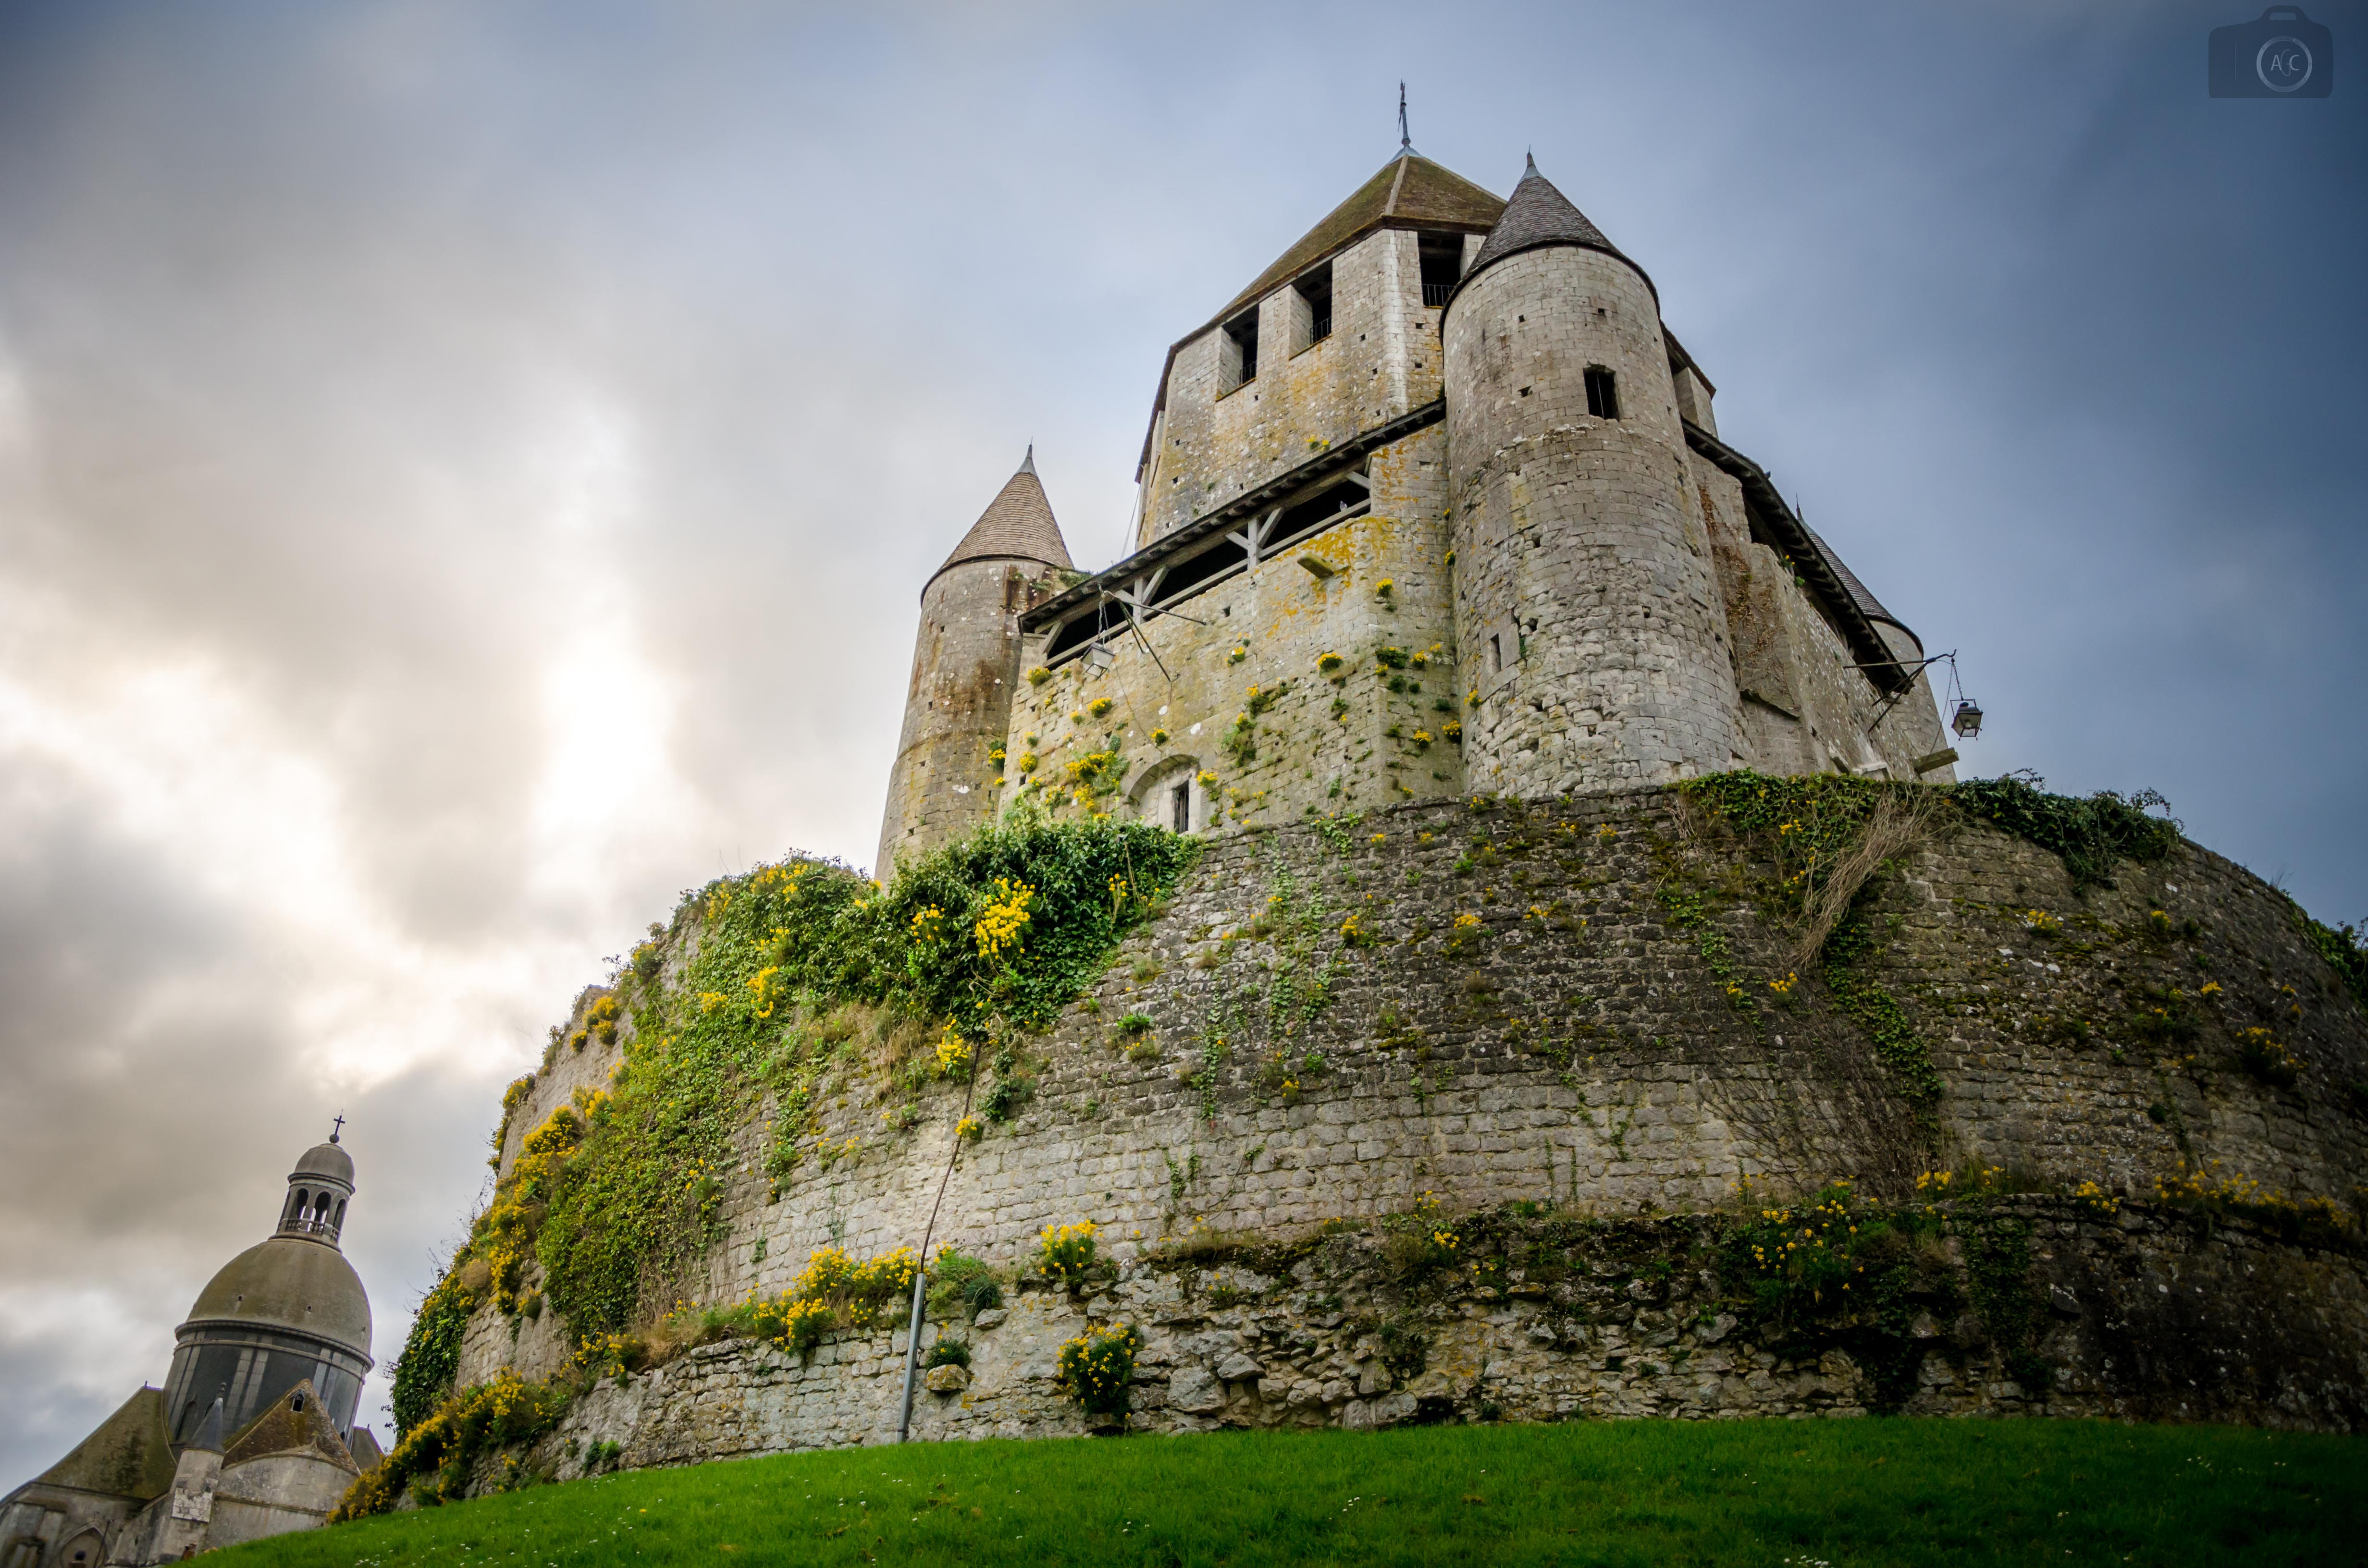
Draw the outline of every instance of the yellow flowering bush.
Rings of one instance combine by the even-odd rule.
[[[1326,652],[1317,658],[1316,665],[1319,672],[1327,676],[1334,676],[1345,666],[1346,661],[1343,656],[1334,652]]]
[[[1051,678],[1053,672],[1046,666],[1037,665],[1026,672],[1026,677],[1032,687],[1040,687]]]
[[[996,881],[997,894],[974,924],[973,935],[980,956],[991,960],[1023,945],[1023,934],[1030,921],[1029,906],[1035,895],[1035,890],[1026,883],[997,877]]]
[[[943,1078],[954,1076],[966,1069],[971,1062],[971,1046],[949,1027],[941,1035],[937,1047],[937,1076]]]
[[[1087,711],[1093,716],[1098,718],[1107,715],[1114,706],[1113,699],[1108,697],[1095,699],[1088,706]]]
[[[1128,1408],[1136,1358],[1144,1341],[1136,1326],[1130,1324],[1092,1328],[1061,1346],[1059,1360],[1061,1384],[1087,1411],[1100,1415],[1120,1415]]]
[[[975,1142],[983,1137],[984,1124],[977,1117],[963,1116],[959,1122],[956,1131],[957,1136],[963,1141]]]
[[[1046,1227],[1039,1235],[1038,1262],[1041,1272],[1049,1279],[1072,1286],[1083,1279],[1095,1264],[1097,1256],[1096,1225],[1089,1220],[1068,1225]]]
[[[507,1369],[490,1382],[456,1392],[429,1418],[412,1428],[379,1465],[355,1481],[326,1522],[339,1523],[389,1512],[408,1494],[424,1505],[434,1506],[462,1494],[478,1457],[502,1449],[529,1443],[552,1430],[567,1406],[566,1391],[551,1384],[527,1382]]]

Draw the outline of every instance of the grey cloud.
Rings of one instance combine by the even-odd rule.
[[[106,1308],[0,1341],[0,1403],[42,1414],[0,1439],[0,1485],[44,1463],[161,1361],[187,1299],[267,1218],[286,1158],[343,1105],[364,1184],[353,1240],[388,1357],[477,1189],[496,1096],[575,990],[687,885],[793,845],[863,859],[873,839],[921,583],[1031,441],[1079,562],[1115,555],[1160,356],[1390,153],[1396,79],[1411,79],[1418,147],[1502,191],[1525,149],[1656,278],[1670,321],[1720,383],[1719,419],[1934,648],[1955,647],[1995,719],[1975,767],[2035,766],[2062,787],[2162,787],[2203,839],[2293,884],[2325,916],[2368,913],[2367,758],[2349,712],[2364,667],[2358,508],[2340,457],[2360,419],[2360,99],[2228,109],[2201,97],[2202,6],[1635,7],[1304,7],[1288,48],[1256,8],[814,10],[255,5],[200,7],[12,6],[0,19],[0,1074],[13,1129],[0,1151],[0,1290],[73,1287]],[[178,751],[127,732],[126,692],[172,674],[201,680],[214,759],[275,812],[316,778],[328,803],[318,888],[222,871],[256,822],[173,814]],[[584,669],[617,671],[573,716],[552,689]],[[91,720],[64,756],[18,713]]]

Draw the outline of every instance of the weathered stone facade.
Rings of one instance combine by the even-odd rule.
[[[952,625],[993,622],[994,600],[950,568],[930,587],[879,860],[946,842],[1000,806],[1026,798],[1212,833],[1474,790],[1525,796],[1629,788],[1736,767],[1947,780],[1953,776],[1921,648],[1791,511],[1760,471],[1718,439],[1708,379],[1665,329],[1650,281],[1531,170],[1509,205],[1417,158],[1386,167],[1215,319],[1171,350],[1143,455],[1136,554],[1089,578],[1062,574],[1006,628],[962,644],[957,692],[939,651]],[[992,732],[988,699],[1008,691],[1008,726]],[[999,743],[1000,792],[982,790]]]
[[[1043,1226],[1092,1218],[1137,1282],[1160,1278],[1159,1252],[1218,1237],[1283,1241],[1340,1220],[1379,1224],[1431,1199],[1452,1216],[1549,1203],[1562,1216],[1705,1214],[1735,1205],[1741,1177],[1779,1194],[1851,1176],[1870,1193],[1909,1199],[1918,1169],[1991,1165],[2054,1190],[2088,1181],[2137,1201],[2185,1168],[2248,1177],[2277,1192],[2355,1205],[2368,1171],[2368,1129],[2348,1085],[2368,1078],[2368,1018],[2303,937],[2282,894],[2196,846],[2079,897],[2054,854],[1972,821],[1935,829],[1875,894],[1873,973],[1899,1001],[1944,1085],[1929,1136],[1859,1028],[1804,974],[1778,1001],[1769,983],[1793,973],[1793,932],[1744,897],[1718,898],[1743,850],[1667,790],[1524,804],[1427,804],[1216,842],[1162,919],[1133,938],[1104,983],[1033,1048],[1034,1097],[954,1164],[938,1241],[1018,1268]],[[702,1299],[781,1290],[815,1246],[877,1255],[917,1241],[950,1152],[961,1091],[938,1089],[912,1131],[881,1135],[884,1085],[837,1084],[814,1136],[861,1144],[850,1158],[801,1166],[773,1202],[758,1168],[763,1127],[747,1126]],[[798,1372],[762,1351],[710,1352],[613,1396],[666,1410],[687,1377],[759,1379],[729,1397],[770,1411],[718,1451],[876,1436],[885,1335],[850,1341]],[[2250,1377],[2359,1390],[2362,1370],[2309,1372],[2362,1308],[2356,1263],[2248,1232],[2244,1244],[2314,1278],[2309,1333],[2260,1322]],[[923,1430],[1072,1429],[1042,1369],[1071,1310],[1046,1300],[1008,1362],[979,1361],[970,1403],[925,1416]],[[471,1332],[461,1379],[554,1369],[562,1358],[555,1318],[512,1326],[487,1309]],[[2244,1270],[2177,1214],[2095,1228],[2146,1270]],[[1736,1372],[1759,1392],[1714,1398],[1701,1411],[1810,1408],[1813,1383],[1847,1408],[1864,1397],[1770,1344],[1771,1363]],[[2069,1409],[2177,1411],[2172,1382],[2126,1371],[2146,1335],[2081,1356],[2123,1358]],[[1570,1409],[1620,1410],[1634,1378],[1588,1382],[1578,1363],[1543,1358],[1530,1372]],[[2199,1415],[2343,1424],[2341,1391],[2195,1407]],[[2304,1065],[2291,1086],[2260,1082],[2237,1064],[2239,1034],[2268,1026]],[[2236,1296],[2147,1354],[2193,1359],[2254,1311]],[[2164,987],[2180,991],[2195,1033],[2175,1049],[2146,1043],[2142,1015]],[[2022,1408],[1972,1371],[1951,1371],[1935,1408]],[[1723,960],[1672,914],[1672,889],[1709,890]],[[536,1086],[537,1105],[602,1059],[588,1049]],[[1150,1048],[1123,1049],[1116,1019],[1137,1011],[1155,1020]],[[1350,1420],[1349,1399],[1302,1401],[1309,1418]],[[1678,1369],[1654,1396],[1685,1409]],[[1762,1003],[1746,1013],[1726,989],[1738,982]],[[2085,1301],[2080,1276],[2042,1269]]]

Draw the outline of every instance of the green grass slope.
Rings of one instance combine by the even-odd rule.
[[[2095,1423],[1873,1419],[1848,1422],[1629,1423],[1089,1440],[934,1444],[821,1452],[603,1477],[278,1539],[211,1558],[227,1568],[427,1563],[507,1568],[747,1562],[1167,1565],[1302,1563],[1818,1564],[2314,1564],[2361,1562],[2368,1549],[2368,1440],[2226,1428],[2123,1426]]]

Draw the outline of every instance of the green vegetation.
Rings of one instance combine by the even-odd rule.
[[[458,1367],[467,1322],[479,1299],[464,1283],[463,1272],[469,1260],[466,1246],[420,1303],[406,1343],[393,1368],[391,1404],[397,1437],[403,1437],[428,1417],[451,1392]]]
[[[2289,913],[2315,949],[2339,972],[2356,1000],[2368,1008],[2368,924],[2328,926],[2315,919],[2289,898]]]
[[[2180,825],[2175,819],[2148,813],[2169,806],[2162,795],[2149,789],[2129,798],[2106,790],[2086,799],[2045,793],[2043,778],[2027,771],[1994,778],[1971,780],[1948,788],[1949,796],[1964,810],[2059,855],[2078,891],[2091,886],[2112,886],[2110,872],[2118,859],[2149,864],[2165,858],[2180,843]]]
[[[708,884],[620,966],[604,1018],[629,1014],[634,1030],[608,1092],[581,1094],[534,1131],[417,1322],[398,1364],[398,1425],[408,1433],[450,1392],[462,1320],[488,1294],[507,1312],[529,1309],[520,1291],[529,1258],[542,1267],[544,1290],[577,1346],[630,1336],[650,1324],[712,1240],[733,1156],[731,1131],[770,1100],[775,1187],[799,1164],[812,1111],[827,1081],[868,1068],[891,1074],[907,1091],[906,1108],[887,1119],[890,1137],[913,1119],[912,1098],[927,1078],[962,1078],[982,1049],[995,1075],[980,1104],[989,1120],[1010,1116],[1031,1085],[1014,1041],[1042,1028],[1103,972],[1124,933],[1147,918],[1191,861],[1198,843],[1141,824],[1053,824],[1023,812],[906,867],[885,890],[834,862],[799,857]],[[827,1159],[860,1152],[850,1139],[819,1153]],[[659,961],[666,942],[689,957],[672,966]],[[933,1051],[915,1049],[934,1031],[942,1035]]]
[[[2353,1483],[2368,1457],[2363,1439],[2230,1428],[1881,1418],[1844,1422],[1637,1422],[1421,1428],[1377,1434],[1223,1434],[1157,1440],[939,1443],[837,1450],[619,1474],[274,1539],[222,1554],[226,1568],[511,1564],[527,1558],[565,1568],[653,1568],[719,1562],[1204,1565],[1337,1562],[1406,1564],[1861,1564],[2270,1565],[2351,1562],[2368,1526],[2368,1491]]]

